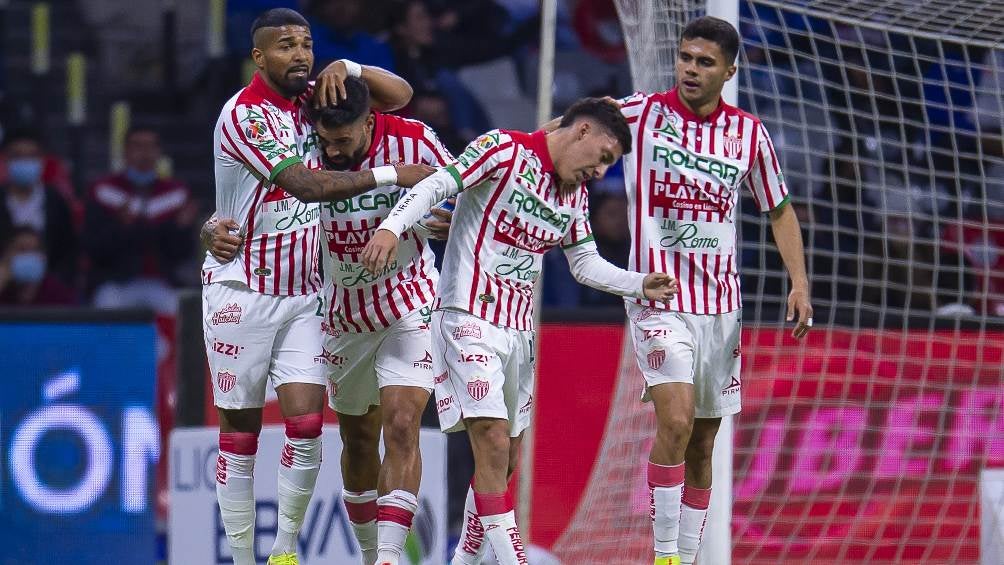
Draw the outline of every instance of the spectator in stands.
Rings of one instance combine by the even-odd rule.
[[[463,152],[470,139],[463,137],[453,124],[448,101],[443,95],[436,91],[428,90],[419,90],[414,93],[409,108],[411,114],[413,118],[424,122],[433,128],[442,142],[452,154],[457,155]]]
[[[448,99],[454,122],[463,137],[470,139],[485,129],[492,127],[484,109],[455,73],[458,68],[481,63],[513,54],[517,48],[525,44],[533,37],[539,23],[535,18],[508,32],[508,12],[488,0],[479,0],[467,3],[434,17],[426,0],[398,0],[389,11],[389,27],[394,55],[396,72],[416,88],[439,91]]]
[[[363,0],[311,0],[307,5],[306,13],[311,24],[313,47],[316,63],[315,68],[322,68],[330,62],[340,59],[348,59],[360,64],[380,67],[395,72],[394,61],[390,48],[386,43],[364,30],[362,20]]]
[[[13,128],[4,135],[0,130],[0,139],[4,139],[5,145],[19,139],[37,144],[42,152],[42,166],[41,181],[45,186],[53,188],[69,203],[74,213],[75,225],[79,225],[77,192],[73,185],[68,166],[62,158],[46,151],[40,137],[32,130]],[[6,184],[9,173],[7,159],[5,153],[0,153],[0,185]]]
[[[173,288],[187,281],[183,273],[194,255],[197,230],[193,226],[198,210],[188,188],[176,179],[159,177],[157,167],[162,155],[158,133],[153,130],[141,127],[130,130],[125,137],[124,153],[126,169],[98,180],[91,188],[86,206],[84,243],[90,264],[90,278],[94,305],[102,308],[149,307],[161,312],[175,312],[176,300]]]
[[[46,248],[39,232],[28,225],[14,229],[0,257],[0,305],[9,306],[61,306],[77,304],[76,294],[70,287],[48,272]]]
[[[0,207],[0,240],[8,241],[15,228],[29,227],[39,232],[45,242],[50,271],[66,283],[73,285],[78,273],[77,238],[70,202],[56,189],[46,184],[43,175],[46,159],[40,138],[32,132],[24,130],[10,133],[6,139],[3,148],[7,169],[6,179],[0,186],[4,200]]]

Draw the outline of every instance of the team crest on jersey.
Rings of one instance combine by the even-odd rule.
[[[430,352],[426,351],[423,358],[414,362],[412,367],[430,370],[432,369],[432,358]]]
[[[740,137],[733,134],[725,136],[723,140],[723,149],[726,157],[732,159],[741,159],[742,145],[742,141]]]
[[[480,326],[473,322],[465,322],[453,330],[453,339],[458,340],[464,337],[473,337],[476,339],[482,339],[482,332]]]
[[[490,383],[487,381],[479,379],[475,379],[467,384],[467,389],[469,394],[474,400],[479,401],[483,399],[488,394],[490,387]]]
[[[664,349],[661,348],[651,349],[647,356],[648,367],[653,370],[659,370],[663,364],[666,358],[666,353]]]
[[[239,324],[242,312],[242,309],[240,305],[236,303],[229,303],[213,314],[212,321],[212,325],[231,324]]]
[[[226,370],[222,370],[217,373],[217,384],[222,393],[226,393],[233,389],[236,383],[237,376]]]

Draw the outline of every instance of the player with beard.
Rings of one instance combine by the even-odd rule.
[[[330,383],[329,404],[337,413],[343,445],[341,463],[344,485],[343,500],[366,564],[397,564],[418,503],[417,496],[421,475],[419,436],[421,415],[433,387],[430,326],[431,306],[438,275],[426,237],[431,234],[420,226],[405,233],[393,264],[377,276],[370,275],[360,262],[360,253],[375,229],[407,190],[391,184],[349,199],[322,202],[320,222],[326,236],[321,245],[324,260],[323,359]],[[321,158],[327,170],[364,171],[396,162],[446,166],[453,158],[426,124],[371,110],[366,82],[350,76],[343,83],[344,96],[335,106],[317,108],[310,113],[322,150]],[[223,261],[231,258],[219,238],[209,243]],[[378,447],[382,429],[385,452],[382,464]],[[425,225],[446,230],[447,222],[429,222]],[[434,208],[433,213],[448,221],[450,213]]]
[[[434,170],[420,165],[388,166],[353,172],[320,171],[321,161],[314,132],[303,108],[310,94],[308,80],[313,64],[310,30],[304,18],[293,10],[275,9],[264,13],[254,22],[252,56],[258,69],[250,84],[225,103],[215,128],[216,216],[234,219],[231,225],[244,237],[233,261],[223,264],[208,253],[202,268],[204,331],[220,427],[216,496],[235,565],[255,564],[253,472],[268,379],[274,385],[285,422],[286,438],[278,472],[278,530],[268,563],[283,565],[297,564],[296,541],[313,490],[321,459],[320,438],[326,379],[319,316],[315,315],[320,284],[316,257],[320,210],[316,202],[350,198],[379,186],[410,186]],[[390,106],[401,106],[410,99],[411,87],[394,75],[342,61],[343,72],[362,76],[380,87]],[[216,228],[226,232],[228,225],[219,224]]]

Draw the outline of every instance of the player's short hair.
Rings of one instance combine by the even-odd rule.
[[[344,84],[346,97],[338,101],[337,106],[328,106],[321,108],[313,108],[309,110],[312,121],[327,128],[333,128],[352,124],[369,113],[370,109],[369,90],[368,85],[362,79],[350,76],[345,79]]]
[[[685,27],[681,36],[681,40],[704,39],[716,43],[719,47],[726,59],[727,63],[731,65],[735,62],[739,49],[740,39],[736,28],[730,23],[722,19],[711,16],[703,16],[690,21]]]
[[[628,125],[619,108],[607,99],[589,97],[580,99],[567,109],[563,115],[559,127],[566,127],[572,125],[578,118],[589,118],[607,130],[618,142],[624,154],[630,153],[632,149],[632,137]]]
[[[287,8],[274,8],[261,13],[255,20],[252,25],[251,30],[252,42],[256,33],[260,28],[279,27],[290,25],[302,26],[309,28],[309,24],[305,18],[297,11]]]

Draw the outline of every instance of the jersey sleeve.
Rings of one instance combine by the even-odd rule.
[[[617,100],[622,114],[629,125],[633,125],[637,123],[641,114],[644,110],[648,96],[647,94],[640,92],[636,92],[631,95]]]
[[[580,188],[580,195],[581,203],[576,214],[572,220],[570,228],[560,243],[563,249],[568,249],[594,240],[589,219],[588,197],[585,188]]]
[[[789,196],[774,146],[766,129],[762,123],[757,123],[757,143],[752,166],[748,175],[748,184],[760,212],[768,212],[789,203]]]
[[[261,106],[248,104],[239,104],[222,120],[223,130],[222,143],[230,155],[242,163],[258,176],[273,182],[277,174],[289,166],[302,161],[295,150],[278,139],[273,128],[278,119],[272,119]]]
[[[442,143],[433,129],[428,126],[423,126],[423,137],[419,143],[419,157],[422,164],[438,167],[444,167],[456,160],[450,152]]]
[[[515,153],[515,143],[509,135],[499,130],[492,130],[472,141],[458,157],[445,170],[453,177],[459,192],[482,183],[490,179],[499,179],[506,169],[513,165]]]

